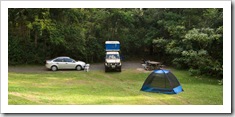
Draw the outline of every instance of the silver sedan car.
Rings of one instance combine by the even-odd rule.
[[[84,69],[85,65],[86,65],[85,62],[81,61],[76,61],[73,59],[69,57],[58,57],[56,58],[55,58],[51,60],[46,60],[46,68],[51,69],[53,71],[55,71],[59,69],[73,69],[80,70]]]

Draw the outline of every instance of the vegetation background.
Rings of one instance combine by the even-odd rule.
[[[192,75],[199,75],[204,74],[221,79],[223,75],[223,9],[217,8],[172,8],[142,9],[138,8],[132,9],[120,9],[113,8],[101,9],[91,8],[87,9],[79,8],[70,8],[66,9],[58,8],[8,8],[8,17],[8,57],[9,65],[30,64],[44,64],[45,60],[60,56],[69,56],[75,59],[91,63],[103,61],[104,53],[104,42],[108,40],[118,40],[121,44],[121,53],[125,60],[132,60],[132,58],[146,59],[150,58],[159,61],[163,62],[163,64],[189,70]]]

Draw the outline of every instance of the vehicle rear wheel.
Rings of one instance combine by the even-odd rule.
[[[76,65],[76,70],[80,71],[82,68],[79,64],[77,67]]]
[[[57,71],[58,67],[57,69],[57,66],[52,66],[51,69],[53,71]]]

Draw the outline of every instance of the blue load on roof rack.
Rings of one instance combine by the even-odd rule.
[[[105,44],[106,51],[120,51],[120,42],[118,41],[106,41]]]

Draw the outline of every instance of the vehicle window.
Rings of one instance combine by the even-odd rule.
[[[55,59],[54,62],[63,62],[63,59]]]
[[[121,57],[117,54],[109,54],[105,56],[107,57],[105,58],[110,59],[119,59]]]
[[[65,58],[64,61],[67,62],[72,62],[73,60],[74,59]]]

